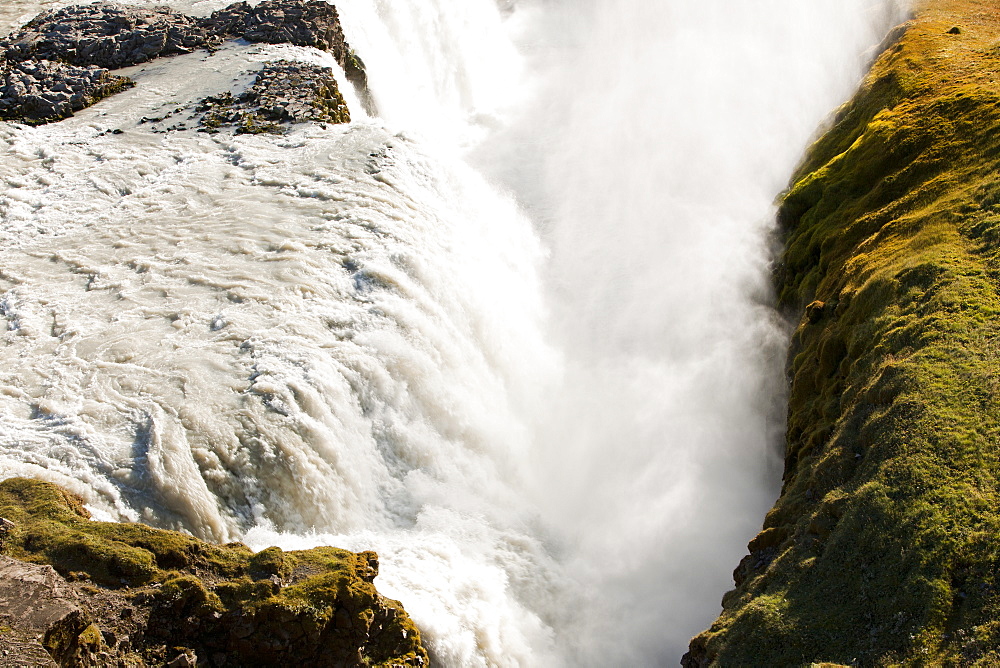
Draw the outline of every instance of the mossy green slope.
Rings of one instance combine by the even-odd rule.
[[[145,623],[130,631],[138,665],[160,665],[164,645],[181,644],[198,652],[199,665],[422,666],[429,662],[418,631],[398,602],[379,596],[372,582],[378,571],[377,556],[371,552],[355,553],[331,547],[285,552],[275,547],[255,554],[244,544],[213,545],[178,532],[155,529],[141,524],[94,522],[77,497],[50,483],[13,477],[0,483],[0,515],[12,524],[3,528],[0,552],[13,558],[51,566],[70,580],[86,582],[91,594],[105,588],[141,610]]]
[[[800,318],[792,341],[785,479],[781,495],[736,573],[737,588],[725,596],[723,613],[711,628],[694,639],[685,666],[797,666],[822,661],[867,665],[1000,666],[1000,170],[1000,7],[987,0],[926,0],[875,63],[857,96],[838,113],[832,127],[810,150],[782,203],[780,215],[786,246],[778,278],[781,304]]]

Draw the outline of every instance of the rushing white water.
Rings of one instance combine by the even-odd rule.
[[[863,53],[899,15],[898,6],[873,0],[615,3],[605,1],[345,0],[338,5],[348,39],[365,60],[382,119],[358,119],[348,127],[303,127],[284,137],[154,133],[138,119],[246,83],[248,64],[281,57],[332,63],[310,49],[232,44],[216,53],[167,58],[129,71],[140,85],[62,123],[36,129],[0,124],[0,225],[6,242],[0,257],[0,474],[44,477],[76,490],[101,517],[182,528],[206,538],[294,548],[326,543],[381,553],[380,591],[400,599],[424,631],[436,662],[450,666],[638,666],[676,663],[689,637],[711,621],[734,568],[775,494],[781,411],[782,330],[768,305],[770,205],[824,113],[848,96],[864,65]],[[45,5],[20,1],[6,5],[0,19],[10,25]],[[203,14],[227,3],[201,0],[171,6]]]
[[[868,0],[802,2],[794,0],[622,3],[566,0],[527,5],[532,15],[517,27],[539,90],[522,115],[480,149],[479,159],[508,183],[532,209],[552,256],[544,272],[547,297],[554,311],[553,336],[564,356],[563,387],[539,431],[543,442],[560,444],[545,452],[544,478],[561,480],[541,491],[540,499],[567,546],[561,565],[590,587],[582,613],[557,625],[585,631],[572,637],[574,662],[596,665],[660,665],[674,663],[690,637],[709,624],[749,539],[774,499],[780,469],[785,343],[783,328],[770,307],[769,244],[775,195],[783,188],[820,120],[852,92],[872,47],[903,16],[902,5]]]

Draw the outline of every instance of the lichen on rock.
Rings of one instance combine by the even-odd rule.
[[[328,546],[289,553],[273,547],[255,554],[243,544],[212,545],[182,533],[155,529],[139,524],[94,522],[78,498],[51,483],[15,478],[0,482],[0,514],[11,522],[3,536],[0,560],[0,622],[7,624],[18,645],[0,635],[0,648],[10,648],[24,656],[42,646],[60,666],[115,665],[171,665],[230,666],[422,666],[428,663],[420,634],[399,603],[380,596],[372,583],[378,572],[378,559],[374,552],[353,553]]]

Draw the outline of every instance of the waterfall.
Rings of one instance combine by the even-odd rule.
[[[546,485],[538,495],[566,551],[560,562],[576,582],[586,582],[585,603],[565,609],[584,611],[555,624],[570,629],[574,665],[669,665],[718,613],[721,594],[732,587],[731,573],[776,495],[782,452],[785,327],[771,306],[773,204],[822,119],[851,93],[884,31],[904,18],[902,5],[868,0],[803,2],[792,0],[629,3],[567,1],[523,3],[534,16],[513,35],[527,53],[538,93],[524,104],[522,115],[485,144],[476,157],[526,202],[551,255],[543,277],[552,313],[549,338],[563,354],[562,392],[554,394],[538,433],[545,450],[541,466]]]
[[[182,529],[208,539],[293,548],[324,544],[380,552],[379,591],[401,601],[425,633],[434,661],[447,666],[661,665],[677,662],[689,637],[711,622],[737,563],[776,493],[780,457],[784,329],[770,305],[772,204],[818,124],[857,84],[869,48],[901,14],[898,5],[876,0],[614,3],[603,0],[343,0],[338,6],[348,41],[365,61],[381,118],[365,118],[354,99],[352,125],[299,127],[283,137],[151,131],[141,119],[243,84],[254,64],[279,58],[305,59],[336,68],[332,58],[306,48],[239,43],[130,68],[137,86],[65,121],[36,129],[0,123],[0,227],[6,240],[0,261],[0,475],[50,479],[82,495],[97,517]],[[0,17],[8,25],[55,3],[17,0]],[[170,6],[201,15],[228,4],[223,0],[187,0]]]

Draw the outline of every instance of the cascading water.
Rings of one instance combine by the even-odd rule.
[[[81,494],[99,516],[183,528],[203,537],[291,548],[322,543],[381,553],[380,591],[403,601],[442,666],[658,665],[677,661],[689,637],[711,621],[733,569],[775,493],[783,335],[769,304],[767,273],[771,204],[822,115],[848,95],[864,64],[861,55],[899,15],[897,6],[872,0],[641,3],[451,0],[418,3],[345,0],[338,4],[348,39],[365,60],[382,120],[361,119],[346,127],[303,127],[282,138],[150,132],[139,119],[239,84],[251,63],[284,57],[336,64],[318,52],[293,47],[240,45],[153,62],[130,71],[140,85],[66,121],[39,128],[0,125],[0,226],[8,242],[0,254],[0,315],[7,320],[0,352],[0,474],[48,478]],[[9,24],[50,3],[18,2],[0,17]],[[227,3],[205,0],[172,6],[204,14]]]
[[[553,313],[551,337],[563,355],[563,392],[550,402],[538,436],[546,445],[543,479],[561,481],[542,490],[539,498],[567,551],[559,560],[575,582],[589,583],[582,614],[556,624],[584,630],[572,636],[574,662],[595,665],[668,665],[717,614],[720,595],[732,586],[731,573],[774,498],[779,476],[784,407],[782,394],[786,339],[769,292],[773,203],[823,116],[850,95],[876,42],[905,15],[901,4],[864,0],[804,3],[795,1],[614,3],[592,0],[536,3],[527,7],[536,15],[520,24],[519,40],[534,48],[527,69],[535,74],[539,91],[519,117],[476,154],[522,198],[534,215],[551,256],[543,279]]]

